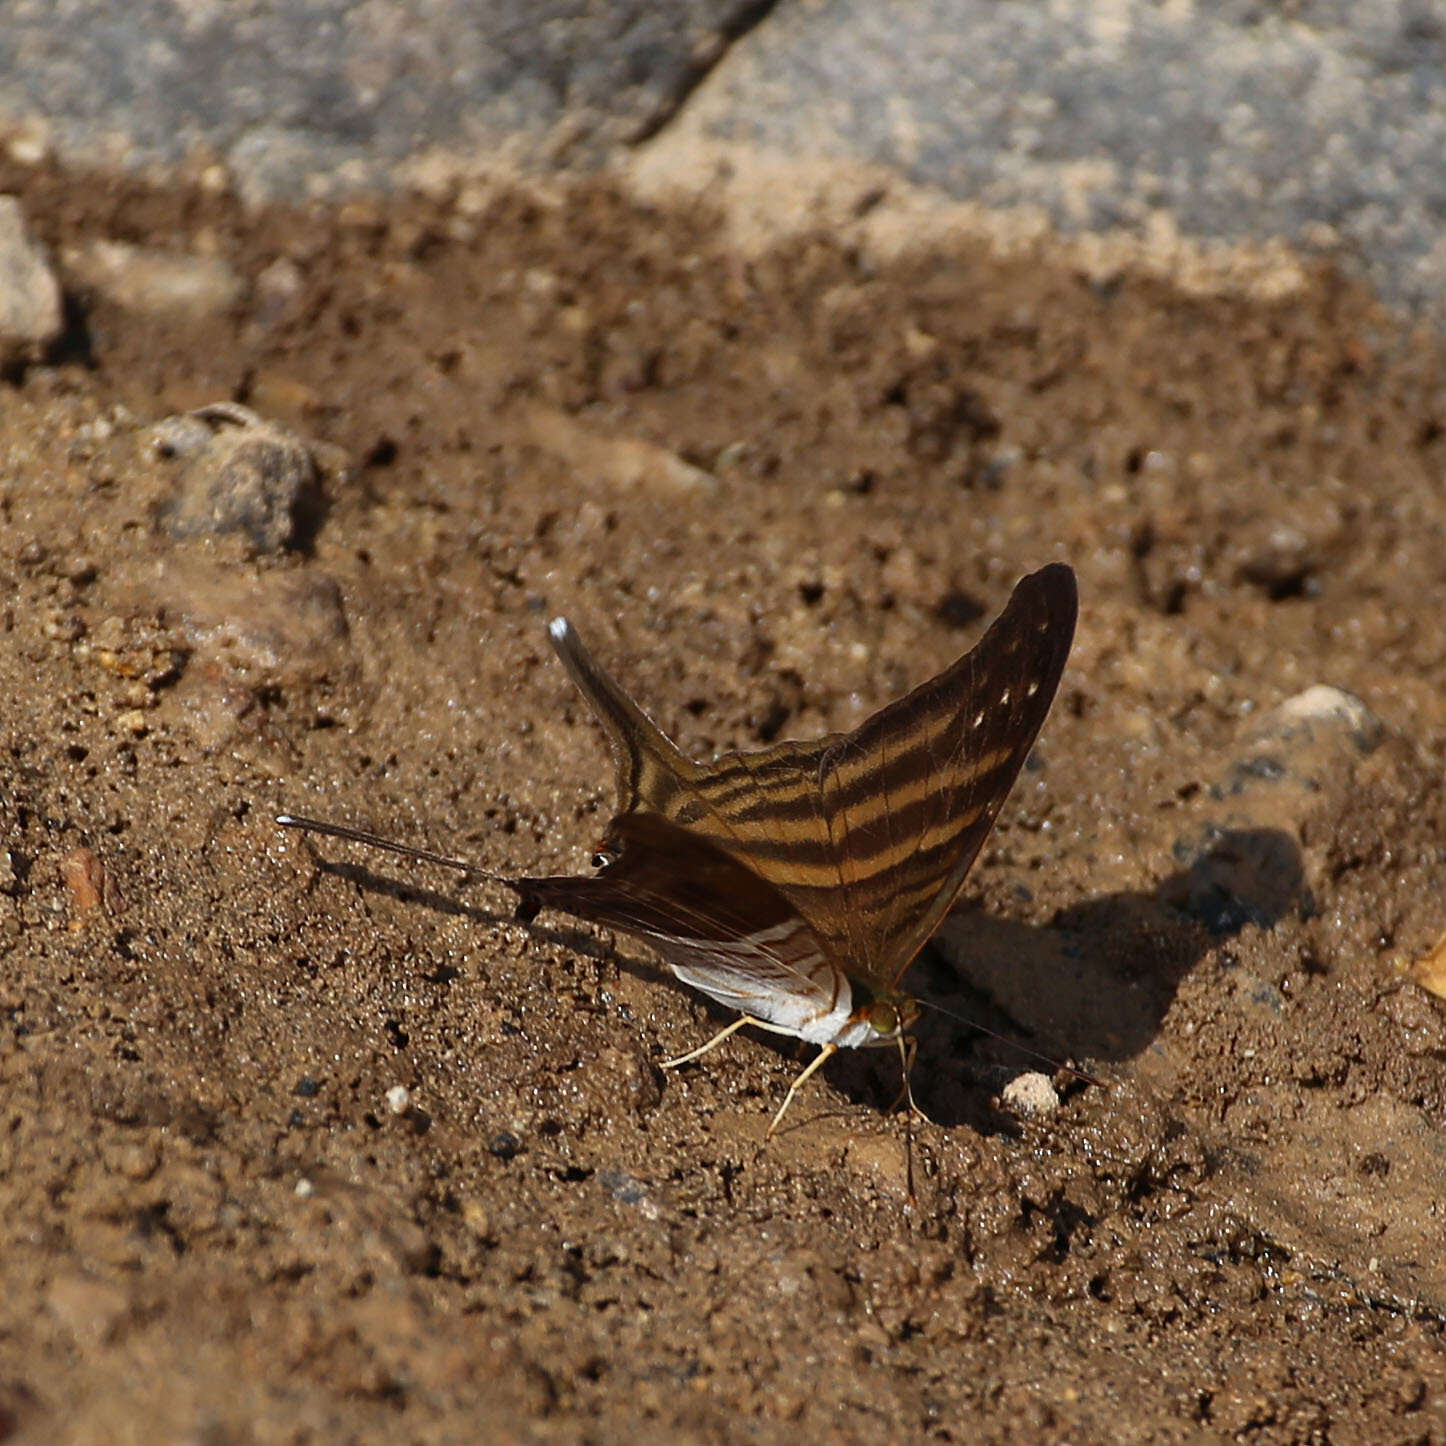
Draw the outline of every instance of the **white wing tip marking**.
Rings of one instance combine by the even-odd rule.
[[[547,625],[549,633],[554,642],[559,643],[566,641],[572,630],[569,622],[564,616],[558,616],[550,621]]]

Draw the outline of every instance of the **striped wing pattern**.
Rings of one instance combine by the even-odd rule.
[[[818,1002],[850,977],[876,990],[890,990],[952,904],[1049,711],[1071,644],[1077,608],[1074,574],[1056,563],[1021,580],[1004,611],[970,654],[848,733],[724,755],[704,766],[684,757],[594,660],[562,619],[550,629],[557,651],[609,735],[616,766],[619,810],[609,834],[620,855],[594,879],[522,880],[531,898],[648,939],[687,981],[729,1003],[738,981],[721,991],[724,973],[755,983],[758,993],[792,989]],[[733,954],[711,953],[711,964],[698,959],[698,945],[727,943]],[[740,940],[751,940],[754,957],[740,964]],[[685,975],[678,952],[690,951]]]
[[[841,926],[852,942],[849,956],[872,982],[893,984],[950,910],[1049,713],[1070,649],[1077,615],[1077,594],[1073,571],[1058,564],[1026,578],[978,645],[943,673],[879,712],[830,750],[821,781],[823,804],[840,874]]]

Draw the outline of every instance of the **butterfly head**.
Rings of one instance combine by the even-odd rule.
[[[883,1043],[904,1034],[919,1016],[920,1010],[918,1003],[908,995],[896,994],[886,995],[880,994],[863,1001],[855,1012],[855,1017],[867,1023],[877,1038],[872,1042]]]

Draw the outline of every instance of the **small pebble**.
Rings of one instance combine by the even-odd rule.
[[[298,1180],[294,1188],[294,1192],[296,1196],[303,1199],[310,1198],[315,1192],[315,1187],[309,1179],[304,1177]]]
[[[1346,733],[1360,752],[1367,753],[1377,746],[1385,732],[1385,725],[1360,699],[1333,686],[1316,684],[1287,699],[1261,722],[1261,731],[1274,730],[1289,737],[1294,726],[1304,723],[1323,724]]]
[[[300,268],[288,258],[282,257],[273,262],[263,270],[257,278],[254,290],[255,317],[263,325],[270,325],[284,318],[303,289],[304,277]]]
[[[1008,1082],[1002,1091],[1001,1102],[1012,1112],[1023,1117],[1041,1117],[1053,1114],[1059,1109],[1060,1103],[1059,1097],[1051,1079],[1042,1072],[1031,1071],[1020,1074]]]
[[[492,1219],[485,1206],[472,1198],[463,1202],[461,1209],[461,1219],[466,1226],[475,1236],[486,1239],[492,1232]]]
[[[120,731],[136,737],[144,736],[148,732],[150,724],[145,711],[139,708],[132,708],[123,711],[116,716],[115,722],[116,726]]]
[[[183,457],[207,447],[215,434],[209,422],[194,413],[168,416],[153,426],[150,436],[151,444],[158,456],[164,458]]]
[[[1438,997],[1446,999],[1446,934],[1443,934],[1434,947],[1412,965],[1412,974],[1417,984]]]
[[[79,617],[54,609],[42,626],[43,633],[49,638],[63,642],[75,642],[84,635],[84,625]]]
[[[66,558],[59,563],[57,571],[60,576],[78,585],[85,585],[95,580],[99,570],[97,565],[93,559],[83,554],[76,554]]]
[[[161,511],[161,521],[174,538],[243,534],[258,553],[275,553],[292,544],[300,515],[309,507],[318,483],[317,468],[310,449],[299,436],[236,404],[222,403],[199,409],[187,418],[169,419],[155,430],[156,451],[183,459],[183,468],[175,494]]]
[[[115,240],[97,239],[66,251],[62,258],[73,279],[126,311],[155,316],[180,314],[198,318],[222,313],[235,304],[245,291],[245,281],[224,259],[156,248],[146,248]]]
[[[385,1096],[386,1104],[389,1111],[395,1115],[402,1115],[410,1108],[411,1098],[409,1089],[404,1085],[399,1084],[387,1089]]]
[[[103,1153],[107,1167],[113,1171],[133,1180],[148,1180],[159,1167],[160,1155],[154,1144],[148,1141],[128,1141],[106,1149]]]
[[[668,449],[641,437],[611,434],[585,425],[564,412],[538,406],[525,416],[532,442],[576,472],[581,480],[600,492],[648,492],[664,498],[708,495],[717,489],[716,478]]]
[[[504,1131],[495,1136],[488,1146],[489,1153],[500,1159],[512,1159],[521,1151],[521,1142],[513,1133]]]
[[[10,158],[23,166],[38,166],[50,154],[44,137],[38,133],[13,135],[5,144]]]
[[[89,849],[83,846],[70,851],[60,862],[61,874],[72,898],[74,916],[71,927],[80,927],[85,917],[97,911],[112,915],[119,913],[123,905],[119,890],[98,857]]]

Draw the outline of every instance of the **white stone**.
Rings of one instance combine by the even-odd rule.
[[[1049,1076],[1037,1071],[1029,1071],[1021,1074],[1010,1080],[1001,1093],[1001,1100],[1005,1107],[1018,1115],[1026,1117],[1040,1117],[1055,1113],[1060,1107],[1059,1096]]]
[[[0,196],[0,360],[39,357],[60,334],[63,324],[61,290],[43,247],[30,236],[21,207],[15,197]]]

